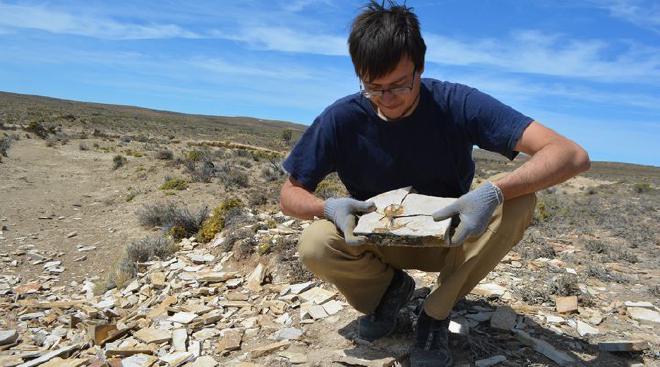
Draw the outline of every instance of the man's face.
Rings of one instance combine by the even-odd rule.
[[[369,98],[377,107],[380,113],[392,121],[406,116],[412,112],[415,106],[419,92],[421,70],[416,70],[413,62],[409,58],[404,57],[392,72],[382,77],[369,81],[363,80],[364,88],[368,91],[384,91],[381,96],[373,96]],[[410,87],[412,85],[412,89],[406,93],[393,93],[390,89]]]

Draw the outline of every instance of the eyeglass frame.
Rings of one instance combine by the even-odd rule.
[[[412,73],[412,79],[410,85],[406,86],[391,88],[375,90],[369,90],[364,86],[364,82],[360,79],[360,93],[367,98],[381,97],[386,93],[384,92],[389,92],[393,95],[400,96],[410,93],[414,87],[416,71],[416,66]]]

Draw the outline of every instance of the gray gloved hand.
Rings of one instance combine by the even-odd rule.
[[[459,198],[451,204],[437,211],[432,214],[434,220],[439,221],[452,218],[452,222],[457,219],[453,218],[458,215],[460,221],[452,238],[448,234],[445,239],[446,246],[451,247],[462,245],[465,240],[469,237],[481,235],[486,229],[493,212],[503,201],[503,196],[501,190],[490,182],[486,182],[474,190],[467,193]]]
[[[365,213],[373,211],[377,208],[374,203],[369,201],[361,201],[350,198],[330,198],[325,201],[324,212],[324,217],[331,221],[343,232],[345,241],[348,245],[355,246],[360,245],[366,241],[366,237],[362,236],[356,236],[352,233],[356,225],[356,220],[355,213]]]

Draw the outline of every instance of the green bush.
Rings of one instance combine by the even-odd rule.
[[[127,159],[123,156],[121,155],[117,155],[113,157],[113,170],[117,170],[119,168],[123,166],[127,163]]]
[[[184,179],[176,178],[168,178],[160,187],[161,190],[184,190],[188,188],[188,183]]]
[[[225,227],[225,222],[227,218],[227,214],[231,209],[238,208],[243,208],[244,206],[243,202],[240,199],[232,198],[226,200],[214,209],[212,214],[209,218],[205,220],[200,229],[198,235],[198,240],[201,242],[207,242],[213,239],[217,233]]]

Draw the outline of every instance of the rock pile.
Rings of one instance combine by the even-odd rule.
[[[319,281],[291,283],[281,275],[277,256],[253,256],[238,263],[235,252],[222,250],[227,234],[221,233],[208,244],[197,243],[194,238],[182,240],[176,256],[168,260],[140,263],[138,276],[121,288],[95,294],[94,278],[65,287],[53,287],[53,281],[64,270],[58,260],[39,258],[45,273],[39,280],[25,282],[17,275],[0,275],[0,366],[46,367],[109,366],[147,367],[155,365],[175,367],[305,365],[393,366],[405,360],[410,333],[396,346],[358,341],[334,342],[351,334],[339,336],[337,331],[357,315],[332,286]],[[537,360],[551,361],[560,366],[577,365],[588,358],[588,345],[593,342],[602,352],[650,353],[650,346],[657,342],[658,308],[650,302],[628,302],[596,307],[582,307],[574,297],[558,297],[553,305],[530,306],[516,298],[509,289],[524,280],[515,277],[515,270],[523,266],[520,257],[514,251],[472,292],[477,297],[490,299],[491,303],[474,303],[458,307],[452,314],[450,328],[456,338],[467,338],[468,343],[478,343],[478,337],[494,335],[507,342],[506,347],[484,347],[470,358],[476,366],[519,365],[535,350]],[[308,223],[279,216],[279,225],[253,231],[252,244],[275,244],[280,236],[296,237]],[[620,335],[602,326],[606,319],[623,319],[637,327],[639,332]],[[411,270],[419,286],[433,284],[435,275]],[[559,337],[568,337],[569,342],[557,342],[538,332],[539,328]],[[553,266],[551,260],[536,259],[526,265],[535,267]],[[416,304],[405,308],[412,316],[421,303],[422,295]],[[370,349],[386,353],[367,359]],[[258,222],[272,221],[271,216],[259,215]],[[565,350],[565,343],[574,344],[570,351]],[[94,250],[81,247],[81,252]]]

